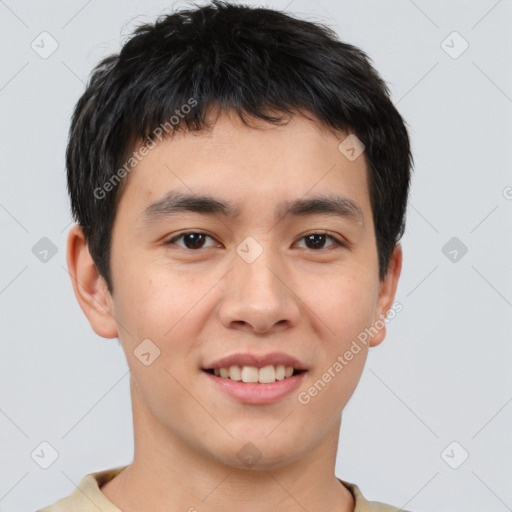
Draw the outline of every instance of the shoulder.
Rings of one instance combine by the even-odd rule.
[[[123,466],[92,473],[90,473],[83,477],[79,485],[70,495],[59,500],[53,504],[39,510],[36,512],[98,512],[98,509],[104,512],[121,512],[118,508],[113,505],[100,490],[103,485],[123,470],[127,466]]]
[[[352,494],[354,498],[355,505],[354,512],[407,512],[406,510],[387,504],[375,501],[370,501],[365,498],[357,485],[338,478],[339,481],[342,482],[345,487],[347,487]]]

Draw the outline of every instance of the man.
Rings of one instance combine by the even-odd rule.
[[[96,334],[120,340],[130,368],[135,450],[131,464],[88,474],[72,495],[41,511],[205,512],[232,511],[397,511],[395,507],[365,500],[357,485],[338,479],[334,471],[342,413],[361,376],[368,350],[383,341],[401,269],[402,255],[399,240],[403,233],[412,160],[407,131],[384,83],[361,50],[340,41],[324,27],[276,11],[215,2],[207,6],[177,12],[138,28],[119,53],[100,62],[74,112],[67,152],[68,185],[76,224],[68,235],[68,265],[77,299]]]

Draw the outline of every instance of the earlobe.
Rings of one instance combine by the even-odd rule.
[[[68,235],[67,248],[67,263],[75,295],[82,310],[88,319],[93,330],[100,336],[107,338],[114,338],[118,336],[117,326],[112,312],[112,298],[109,292],[104,279],[99,273],[90,254],[81,226],[75,225],[71,229]]]
[[[399,242],[395,246],[390,260],[386,277],[380,284],[380,288],[375,315],[373,321],[373,325],[377,332],[371,339],[370,345],[372,347],[379,345],[384,339],[386,335],[386,324],[384,321],[393,304],[400,275],[402,266],[402,248]]]

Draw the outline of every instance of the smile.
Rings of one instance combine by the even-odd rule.
[[[237,381],[229,377],[222,377],[219,370],[219,376],[215,375],[215,370],[203,370],[202,373],[218,391],[229,396],[234,399],[239,403],[249,405],[266,405],[275,403],[280,401],[297,391],[308,371],[302,370],[294,370],[293,367],[288,367],[288,375],[292,369],[292,375],[286,376],[280,380],[276,380],[265,382],[260,381],[260,371],[263,370],[263,380],[270,380],[271,374],[268,378],[264,377],[266,372],[270,373],[271,371],[263,368],[249,367],[239,367],[241,379]],[[246,382],[242,380],[242,375],[253,380]],[[223,369],[231,373],[231,367]],[[259,379],[255,382],[256,371]],[[276,372],[277,368],[272,367],[272,371]],[[279,377],[283,370],[278,370]],[[242,372],[244,368],[247,368],[246,372]],[[248,377],[244,374],[248,372]]]
[[[215,368],[206,370],[209,373],[221,378],[230,379],[234,381],[246,383],[252,383],[269,384],[289,378],[302,372],[303,370],[294,369],[292,366],[276,365],[267,365],[260,368],[253,366],[244,366],[232,365],[228,367]]]

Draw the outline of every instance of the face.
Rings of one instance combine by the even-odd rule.
[[[385,315],[394,297],[397,273],[381,283],[378,278],[378,262],[364,154],[351,162],[337,147],[347,134],[334,133],[303,117],[295,116],[283,127],[256,121],[248,128],[234,114],[222,113],[210,132],[180,133],[152,148],[131,173],[120,201],[113,229],[111,260],[113,293],[108,302],[113,324],[127,358],[140,407],[137,413],[147,415],[161,431],[212,458],[242,468],[241,448],[257,453],[262,467],[272,467],[297,458],[321,444],[339,423],[341,412],[358,384],[369,347],[383,340],[385,328],[364,344],[360,334]]]

